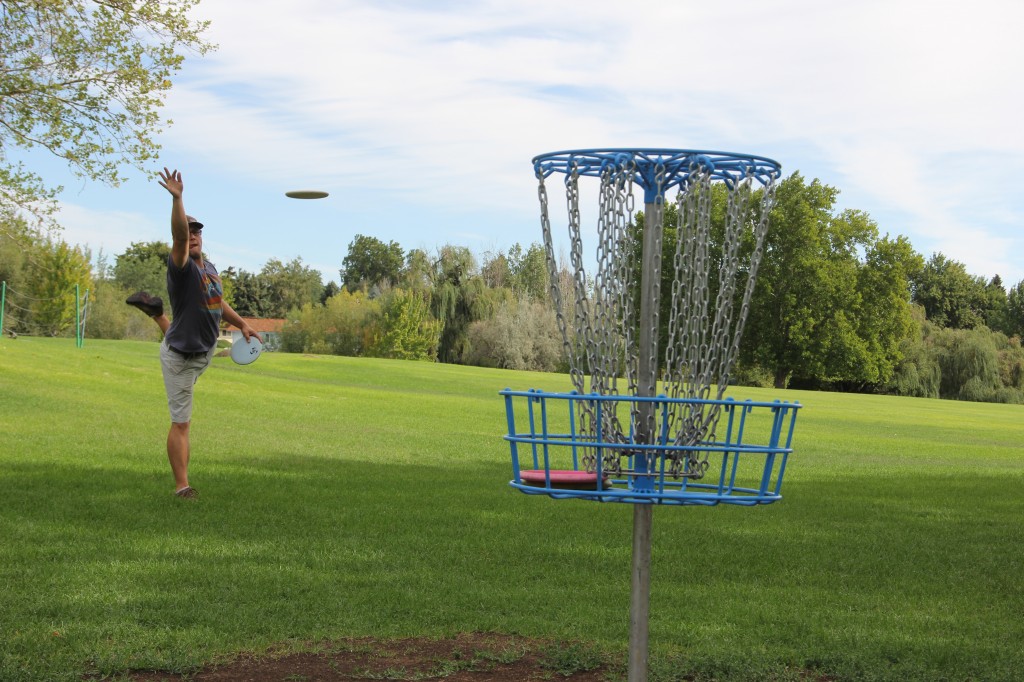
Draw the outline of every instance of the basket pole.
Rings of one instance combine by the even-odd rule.
[[[641,302],[639,322],[638,397],[654,397],[656,393],[658,332],[657,315],[660,303],[659,297],[663,222],[663,196],[645,204],[645,217],[642,249]],[[628,682],[647,682],[648,676],[650,573],[651,559],[653,504],[635,504],[634,508],[628,674]],[[654,434],[648,431],[651,426],[654,404],[649,402],[640,402],[637,436],[640,443],[653,443]],[[634,477],[633,488],[643,490],[653,489],[653,476]],[[646,471],[646,455],[634,457],[634,468],[641,472]]]

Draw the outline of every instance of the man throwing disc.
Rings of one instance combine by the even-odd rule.
[[[167,287],[173,316],[166,329],[160,352],[162,370],[172,424],[167,439],[167,455],[175,481],[175,495],[185,499],[195,499],[199,493],[189,485],[190,432],[194,386],[198,378],[208,367],[215,353],[222,318],[239,328],[247,342],[253,335],[262,342],[262,338],[223,300],[223,286],[217,270],[202,255],[202,236],[203,224],[185,213],[182,197],[183,183],[181,173],[164,168],[160,183],[172,196],[171,228],[172,244],[167,266]],[[161,307],[158,323],[167,321]]]

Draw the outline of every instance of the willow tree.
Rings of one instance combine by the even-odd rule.
[[[33,216],[36,228],[54,227],[55,198],[61,187],[51,186],[22,161],[12,161],[9,150],[20,149],[29,160],[38,149],[62,159],[76,176],[116,186],[123,181],[121,170],[126,164],[141,169],[155,157],[159,148],[156,137],[169,122],[160,115],[173,76],[180,70],[186,53],[203,54],[214,47],[202,37],[209,23],[189,17],[198,0],[0,0],[0,223],[18,214]]]

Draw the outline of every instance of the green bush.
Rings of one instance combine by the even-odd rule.
[[[1019,389],[1010,387],[1003,387],[994,392],[991,402],[1007,404],[1024,404],[1024,392]]]
[[[373,317],[379,310],[379,302],[371,299],[362,291],[351,293],[343,289],[323,305],[305,304],[302,308],[291,312],[282,330],[281,350],[285,352],[361,356],[368,345],[367,341],[372,331],[370,324]]]

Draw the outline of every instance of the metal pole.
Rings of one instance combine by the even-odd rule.
[[[2,337],[3,329],[3,321],[5,305],[6,287],[6,281],[3,281],[0,287],[0,337]]]
[[[76,347],[81,348],[81,328],[80,321],[81,323],[80,291],[80,287],[77,283],[75,286],[76,306]]]
[[[660,303],[659,299],[663,221],[663,199],[645,203],[645,218],[642,251],[642,258],[638,372],[638,396],[652,397],[656,396],[658,343],[657,315]],[[628,666],[628,682],[647,682],[648,676],[650,574],[651,556],[651,534],[653,515],[653,504],[634,504],[633,541],[632,554],[629,657]],[[653,443],[653,404],[645,402],[640,404],[637,430],[638,442]],[[653,490],[653,478],[649,476],[636,476],[633,482],[634,490]],[[634,470],[646,471],[645,456],[634,457]]]
[[[80,341],[79,346],[80,348],[84,347],[84,336],[87,323],[89,308],[89,289],[86,289],[83,299],[82,314],[81,322],[79,326],[80,332]]]

